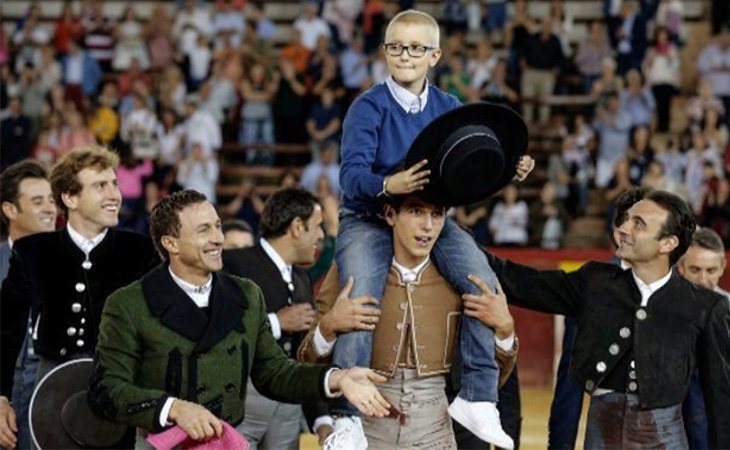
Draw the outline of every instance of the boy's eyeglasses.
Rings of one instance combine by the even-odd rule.
[[[424,56],[428,51],[432,51],[436,49],[436,47],[424,45],[405,45],[398,43],[385,43],[383,46],[385,50],[388,55],[396,57],[401,56],[404,51],[406,51],[410,57],[418,58]]]

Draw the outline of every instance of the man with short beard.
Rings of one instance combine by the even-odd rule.
[[[28,313],[32,312],[34,347],[41,360],[37,380],[63,362],[85,356],[93,356],[101,313],[106,299],[113,291],[138,279],[156,264],[157,258],[151,242],[147,237],[131,232],[115,230],[122,199],[115,172],[119,157],[105,148],[92,146],[75,149],[58,162],[51,172],[50,180],[56,205],[66,214],[67,225],[61,230],[33,235],[14,243],[7,277],[2,286],[2,300],[0,304],[0,328],[3,332],[0,347],[0,434],[9,447],[13,446],[15,412],[7,400],[13,388],[13,370],[25,336]]]

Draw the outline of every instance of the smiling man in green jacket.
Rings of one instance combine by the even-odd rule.
[[[320,365],[298,364],[288,358],[277,345],[271,331],[261,290],[251,281],[219,272],[222,266],[221,255],[223,239],[219,218],[212,204],[201,194],[194,191],[182,191],[166,197],[152,211],[150,231],[156,247],[166,262],[138,281],[113,293],[105,305],[101,321],[94,373],[89,390],[89,402],[96,413],[111,420],[138,427],[136,448],[146,448],[144,439],[149,432],[156,432],[174,424],[180,426],[193,439],[200,440],[222,435],[222,419],[235,427],[243,421],[246,384],[249,377],[259,392],[278,401],[299,403],[307,399],[334,397],[340,391],[354,404],[360,404],[365,415],[387,416],[389,406],[372,382],[385,382],[384,378],[364,368],[340,370]]]

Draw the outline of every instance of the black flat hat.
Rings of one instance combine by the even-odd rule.
[[[429,162],[425,168],[431,170],[430,183],[417,195],[430,202],[446,206],[456,206],[470,204],[486,199],[500,190],[512,180],[520,157],[526,153],[528,138],[527,128],[522,118],[510,107],[490,102],[475,102],[456,108],[438,117],[419,133],[410,148],[405,160],[406,169],[426,158]]]
[[[29,410],[31,435],[35,447],[41,449],[81,449],[110,448],[121,441],[127,430],[127,426],[111,422],[97,416],[90,409],[87,398],[87,390],[93,369],[93,360],[88,357],[69,361],[53,369],[39,382],[33,394]]]

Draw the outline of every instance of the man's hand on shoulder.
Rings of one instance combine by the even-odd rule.
[[[276,312],[277,319],[278,319],[282,330],[291,333],[306,331],[310,329],[316,317],[315,312],[310,303],[298,303],[283,308]]]
[[[495,292],[492,292],[485,282],[475,275],[470,275],[468,279],[481,290],[481,295],[466,294],[462,295],[464,311],[466,315],[477,319],[495,330],[495,336],[499,339],[506,339],[513,335],[514,331],[514,321],[509,310],[506,300],[506,297],[498,281]]]
[[[0,396],[0,445],[5,448],[14,449],[17,443],[17,434],[18,430],[16,422],[16,418],[14,410],[7,397]]]
[[[353,286],[354,282],[351,276],[338,296],[331,310],[326,313],[321,319],[319,324],[322,335],[328,342],[335,340],[337,334],[359,330],[373,331],[379,319],[380,311],[377,307],[378,303],[374,297],[366,296],[350,299],[349,296]]]
[[[173,422],[185,431],[192,440],[204,440],[221,436],[223,431],[222,421],[201,405],[183,400],[176,399],[171,406],[168,419]]]

